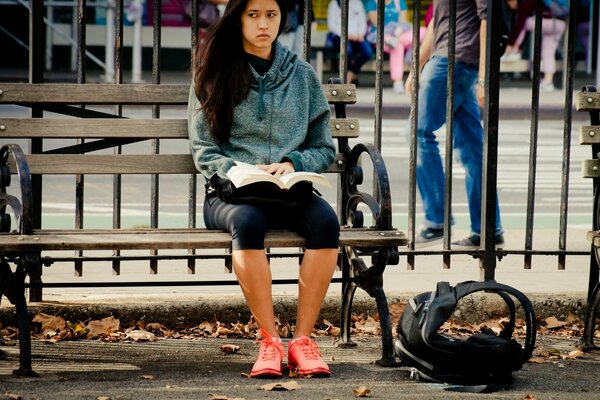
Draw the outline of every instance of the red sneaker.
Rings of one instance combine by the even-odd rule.
[[[284,348],[281,342],[274,341],[270,334],[260,328],[262,339],[257,358],[250,374],[251,377],[266,378],[276,378],[282,376],[282,363],[284,352]]]
[[[327,364],[322,360],[317,343],[306,336],[302,336],[289,345],[288,350],[288,369],[294,370],[301,375],[324,376],[330,376],[331,372]]]

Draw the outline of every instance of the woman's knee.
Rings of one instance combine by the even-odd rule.
[[[237,250],[246,249],[264,249],[264,238],[268,228],[268,223],[266,218],[260,210],[252,206],[240,205],[236,213],[231,215],[228,222],[228,229],[232,236],[232,247]]]

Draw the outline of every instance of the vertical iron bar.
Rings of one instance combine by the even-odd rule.
[[[310,63],[311,59],[311,46],[312,24],[312,0],[303,0],[305,1],[303,13],[304,28],[303,41],[304,44],[303,49],[303,58],[306,62]]]
[[[592,243],[590,247],[590,266],[588,278],[588,293],[587,300],[589,305],[592,302],[592,298],[594,290],[599,281],[600,273],[598,262],[598,248]],[[593,191],[593,199],[592,230],[596,231],[600,229],[600,178],[594,177],[592,181]],[[600,125],[600,111],[590,111],[590,126],[596,126]],[[593,144],[591,147],[593,159],[598,160],[600,152],[600,144]],[[597,88],[595,87],[591,88],[585,87],[584,91],[588,92],[589,91],[596,92]]]
[[[44,10],[43,2],[34,0],[30,0],[29,27],[29,83],[43,83],[44,79],[45,37]],[[35,206],[32,214],[33,228],[40,228],[42,220],[42,175],[31,175],[33,203]],[[30,154],[43,153],[43,139],[30,139]],[[30,301],[42,301],[42,287],[31,287],[29,294]],[[39,265],[36,271],[28,271],[31,282],[41,282],[41,265]],[[43,118],[43,112],[41,109],[31,108],[31,118]]]
[[[345,83],[351,83],[347,81],[348,61],[347,57],[348,41],[348,16],[349,0],[341,0],[341,27],[340,48],[340,52],[339,69],[340,79]]]
[[[196,219],[197,201],[197,178],[195,174],[190,174],[188,180],[188,228],[195,228],[197,223]],[[195,60],[196,51],[198,51],[198,4],[197,0],[192,1],[191,48],[191,61],[192,71],[194,71]],[[195,274],[196,270],[196,260],[190,257],[187,261],[187,270],[188,274]],[[196,249],[188,249],[188,254],[196,254]]]
[[[484,252],[483,257],[480,261],[480,272],[482,280],[486,281],[495,280],[496,257],[495,242],[497,189],[498,131],[500,64],[500,24],[489,22],[498,20],[501,16],[502,11],[500,1],[488,2],[487,12],[486,35],[485,81],[484,126],[482,185],[481,202],[482,206],[481,215],[481,240]]]
[[[450,249],[450,245],[452,216],[452,160],[453,151],[454,91],[455,62],[456,20],[457,0],[450,0],[449,5],[449,17],[448,60],[448,68],[446,98],[446,128],[445,161],[444,214],[444,222],[443,226],[444,230],[443,247],[444,251]],[[443,254],[443,268],[450,269],[451,259],[450,254]]]
[[[77,84],[85,84],[86,78],[86,73],[85,69],[86,65],[86,0],[78,0],[77,17],[78,21],[77,28]],[[75,178],[75,229],[82,229],[84,224],[84,175],[78,174]],[[77,260],[74,264],[75,276],[82,276],[83,270],[83,261]],[[77,256],[82,257],[84,252],[80,250],[76,251]],[[86,141],[83,139],[78,139],[77,144],[82,144]]]
[[[564,126],[563,139],[563,156],[562,171],[561,194],[559,241],[559,250],[566,250],[568,222],[568,197],[570,170],[570,158],[571,136],[573,87],[574,59],[574,46],[575,30],[577,22],[576,18],[577,14],[575,8],[571,7],[568,22],[566,81],[564,90],[565,96]],[[565,270],[566,254],[560,254],[558,260],[558,270]]]
[[[408,231],[409,249],[414,251],[415,247],[416,223],[416,168],[417,146],[417,130],[418,100],[420,67],[420,46],[412,46],[412,60],[411,64],[412,80],[411,106],[409,119],[410,123],[409,167],[408,194]],[[412,36],[413,43],[420,43],[420,1],[413,1],[413,38]],[[415,264],[415,256],[410,254],[407,258],[407,269],[414,270]]]
[[[535,203],[535,190],[537,162],[537,151],[539,116],[539,87],[541,62],[542,18],[542,2],[537,2],[535,9],[535,18],[533,60],[533,64],[532,68],[534,76],[532,87],[532,94],[530,139],[529,158],[528,185],[525,239],[524,250],[531,250],[533,246],[533,238]],[[524,255],[524,269],[531,269],[532,263],[532,256],[529,252]]]
[[[384,30],[385,2],[384,0],[377,0],[376,33],[377,33],[376,44],[376,59],[375,94],[374,123],[374,144],[381,152],[382,138],[382,81],[384,56],[383,45]],[[373,192],[378,200],[380,200],[377,176],[377,172],[374,168],[373,173]]]
[[[123,48],[123,0],[117,0],[115,6],[115,44],[115,84],[122,84],[123,78],[122,64]],[[121,193],[122,179],[121,175],[113,175],[113,228],[117,229],[121,227]],[[112,263],[112,270],[114,275],[120,275],[120,261],[116,258]],[[122,117],[122,105],[115,105],[115,114]],[[114,154],[122,154],[122,148],[120,145],[114,148]],[[115,257],[120,255],[119,249],[112,252]]]
[[[152,75],[152,84],[160,84],[160,67],[161,45],[161,0],[154,0],[155,11],[153,17],[153,52]],[[154,173],[151,177],[151,195],[150,226],[153,228],[158,228],[159,222],[159,175]],[[160,139],[153,139],[151,142],[153,154],[160,154]],[[158,273],[158,259],[150,259],[150,269],[152,275]],[[152,105],[152,118],[160,118],[160,105]],[[158,250],[150,250],[150,255],[158,255]]]

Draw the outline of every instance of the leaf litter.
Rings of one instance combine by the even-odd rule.
[[[33,338],[51,344],[67,340],[92,339],[110,342],[149,342],[168,339],[231,338],[258,338],[258,327],[253,318],[246,322],[226,323],[215,320],[203,322],[194,326],[171,328],[157,322],[147,323],[140,321],[124,329],[119,320],[112,315],[98,320],[71,322],[60,316],[38,313],[33,317],[34,327],[32,334]],[[583,331],[583,321],[575,315],[570,314],[562,320],[553,316],[538,321],[537,335],[550,335],[564,337],[580,337]],[[509,320],[504,317],[487,320],[478,324],[460,323],[452,319],[448,320],[440,329],[440,333],[448,334],[459,337],[466,337],[483,330],[491,330],[497,334],[505,327]],[[357,341],[366,336],[380,335],[379,315],[353,314],[351,322],[351,333]],[[580,349],[555,349],[551,348],[537,348],[530,360],[531,363],[542,363],[547,361],[568,360],[585,357],[585,353]],[[324,319],[317,322],[312,333],[313,337],[323,336],[338,337],[341,329],[331,321]],[[0,327],[0,345],[10,346],[15,345],[18,335],[18,329],[12,326]],[[394,332],[404,308],[404,303],[392,303],[389,308]],[[291,337],[295,326],[276,317],[277,329],[282,337]],[[526,333],[524,320],[516,319],[515,337],[524,338]],[[226,344],[219,347],[222,352],[229,355],[238,354],[239,346],[231,344]],[[594,337],[600,338],[600,331],[597,325]]]

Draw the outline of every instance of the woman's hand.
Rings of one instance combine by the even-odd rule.
[[[273,175],[278,176],[284,175],[290,173],[295,172],[295,170],[292,162],[287,161],[282,163],[274,163],[267,165],[257,165],[257,167],[268,172]]]

